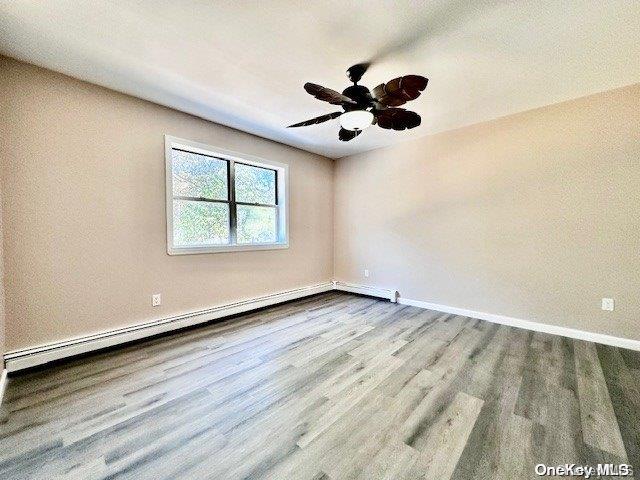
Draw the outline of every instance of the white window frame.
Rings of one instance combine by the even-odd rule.
[[[165,159],[166,195],[167,251],[169,255],[216,253],[246,251],[284,249],[289,248],[289,197],[288,193],[289,181],[289,165],[254,156],[231,151],[217,147],[172,136],[165,134]],[[253,166],[271,169],[276,171],[277,192],[277,235],[278,241],[273,243],[208,245],[196,246],[174,246],[173,231],[173,197],[172,150],[175,148],[214,157],[229,161],[229,168],[231,173],[235,162]],[[229,184],[229,210],[236,208],[232,193],[235,187]],[[230,231],[230,241],[234,242],[235,234]],[[233,175],[228,176],[233,182]]]

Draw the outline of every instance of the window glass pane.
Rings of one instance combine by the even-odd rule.
[[[172,149],[173,196],[203,197],[211,199],[228,200],[228,178],[227,174],[228,162],[203,155]]]
[[[276,172],[269,169],[246,165],[239,163],[235,163],[235,175],[236,201],[250,203],[276,204]]]
[[[175,247],[206,245],[229,244],[229,205],[225,203],[220,203],[196,201],[173,200],[173,227],[174,243]]]
[[[276,207],[270,207],[237,205],[237,242],[240,244],[263,243],[275,243],[277,239]]]

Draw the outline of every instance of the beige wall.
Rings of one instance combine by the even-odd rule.
[[[121,326],[255,296],[331,280],[333,264],[333,161],[224,127],[156,105],[5,58],[0,58],[4,81],[0,83],[2,138],[1,171],[3,195],[6,286],[6,348],[11,350]],[[176,256],[166,254],[163,137],[164,133],[286,163],[290,166],[290,248],[283,250]],[[162,293],[163,305],[157,309],[150,306],[152,293]]]
[[[640,83],[628,87],[409,142],[393,147],[338,160],[335,175],[335,275],[336,279],[398,289],[403,297],[451,306],[631,338],[640,338]],[[613,297],[617,303],[614,313],[600,310],[601,297]],[[363,278],[363,268],[370,269],[370,279]]]

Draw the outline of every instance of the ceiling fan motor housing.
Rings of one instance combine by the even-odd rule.
[[[360,110],[364,110],[373,106],[373,98],[368,88],[361,85],[353,85],[346,88],[342,93],[357,103],[355,104],[348,104],[346,103],[342,105],[345,111]]]

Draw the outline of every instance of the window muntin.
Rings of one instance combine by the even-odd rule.
[[[201,145],[183,141],[177,142],[171,137],[166,137],[167,159],[167,224],[168,250],[169,254],[196,253],[288,247],[287,236],[285,182],[287,170],[285,165],[258,162],[253,158],[245,158],[214,150],[203,149]]]

